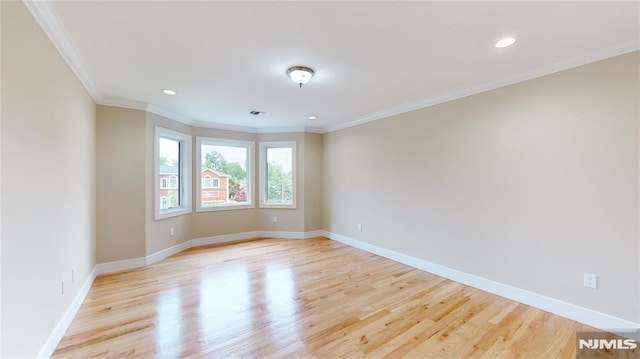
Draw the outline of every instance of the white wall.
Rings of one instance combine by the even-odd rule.
[[[640,55],[636,52],[477,95],[328,134],[324,138],[324,228],[328,231],[416,257],[434,263],[606,313],[630,321],[640,322],[639,227],[639,114],[638,104]],[[599,288],[595,290],[582,287],[582,275],[587,272],[599,275]],[[357,223],[363,224],[363,232],[357,232]]]
[[[2,299],[1,306],[2,324],[2,357],[35,357],[88,277],[95,263],[95,104],[22,3],[2,1],[1,5],[2,87],[1,99],[2,105],[1,159],[3,168],[1,175],[1,223],[2,249],[1,253]],[[65,294],[61,294],[61,281],[65,281]],[[75,269],[75,281],[71,280],[71,269]]]

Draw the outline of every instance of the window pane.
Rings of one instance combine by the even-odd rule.
[[[159,146],[158,150],[159,154],[159,170],[160,190],[158,194],[160,198],[160,213],[180,207],[179,183],[180,165],[180,141],[160,137],[159,140]]]
[[[266,148],[266,203],[290,204],[293,204],[293,148],[289,147],[279,147],[275,148]]]
[[[248,148],[243,146],[231,146],[223,145],[201,144],[201,161],[202,165],[201,174],[201,207],[205,207],[226,206],[236,204],[248,204],[247,186]],[[215,191],[210,190],[215,187]]]

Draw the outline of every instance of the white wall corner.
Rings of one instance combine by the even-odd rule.
[[[478,289],[510,299],[548,312],[610,332],[617,332],[634,331],[640,329],[640,323],[637,323],[573,304],[488,279],[453,269],[411,256],[341,235],[325,231],[325,236],[330,239],[410,266]]]
[[[38,353],[37,358],[50,358],[72,322],[84,301],[91,288],[94,281],[97,275],[97,266],[95,266],[89,275],[85,280],[83,284],[73,301],[48,337],[44,345]]]

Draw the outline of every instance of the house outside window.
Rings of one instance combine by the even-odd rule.
[[[280,142],[261,142],[259,146],[260,190],[260,207],[267,208],[296,208],[296,141],[282,141]]]
[[[200,170],[200,179],[196,181],[197,197],[197,212],[249,208],[255,208],[252,195],[253,183],[253,172],[254,142],[201,137],[196,137],[196,165]],[[211,192],[213,188],[217,189]]]
[[[191,198],[191,147],[192,139],[190,135],[185,134],[156,126],[155,137],[155,166],[156,170],[155,191],[155,219],[157,220],[184,214],[192,213]]]

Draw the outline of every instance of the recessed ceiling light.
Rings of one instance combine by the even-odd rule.
[[[314,120],[317,119],[317,116],[313,115],[312,115],[308,116],[309,121],[310,120]]]
[[[169,89],[162,89],[162,92],[167,95],[171,95],[172,96],[177,94],[177,92],[173,90]]]
[[[512,45],[516,42],[516,38],[514,37],[504,37],[497,42],[495,43],[495,47],[498,48],[502,48],[507,47]]]

